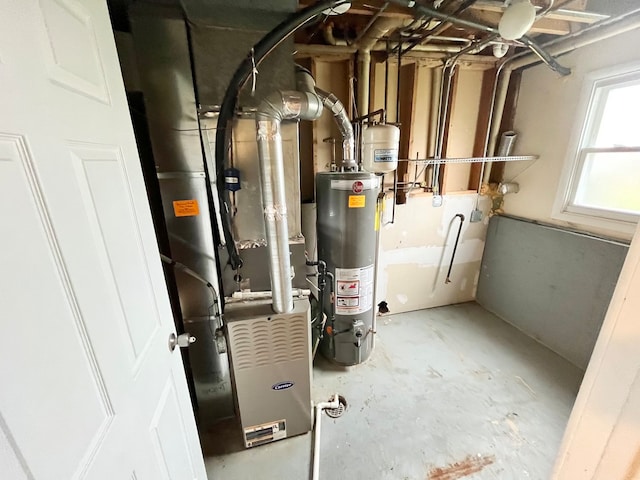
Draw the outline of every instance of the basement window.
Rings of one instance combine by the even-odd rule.
[[[563,213],[622,223],[636,223],[640,212],[640,65],[633,68],[597,73],[589,77],[583,93],[583,111],[586,111],[577,147],[569,149],[573,166],[565,193]]]

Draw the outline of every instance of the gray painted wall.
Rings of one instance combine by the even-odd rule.
[[[490,221],[480,273],[477,295],[478,303],[551,349],[582,369],[586,369],[628,249],[626,245],[505,216],[493,216]]]

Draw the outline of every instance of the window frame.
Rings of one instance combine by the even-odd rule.
[[[587,142],[595,137],[595,129],[600,123],[606,103],[603,99],[611,89],[622,87],[626,83],[640,83],[640,61],[624,65],[590,72],[585,77],[575,118],[580,120],[573,129],[565,157],[565,164],[552,212],[552,218],[573,223],[614,230],[625,233],[633,233],[640,218],[640,214],[584,206],[575,203],[580,179],[588,153],[605,153],[628,152],[640,153],[640,146],[628,147],[590,147]]]

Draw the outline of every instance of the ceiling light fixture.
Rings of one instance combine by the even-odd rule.
[[[520,38],[527,33],[532,26],[536,18],[536,10],[529,0],[512,0],[508,5],[499,23],[498,28],[501,37],[507,40],[515,40]]]

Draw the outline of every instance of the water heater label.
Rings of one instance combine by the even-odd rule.
[[[336,268],[335,274],[336,280],[336,286],[335,290],[336,300],[335,310],[337,314],[343,315],[364,313],[370,310],[373,304],[374,266],[371,265],[363,268],[347,269]]]
[[[376,149],[374,152],[374,162],[396,162],[398,159],[398,149]]]
[[[348,203],[348,207],[351,208],[364,208],[366,205],[366,196],[364,195],[349,195]]]

